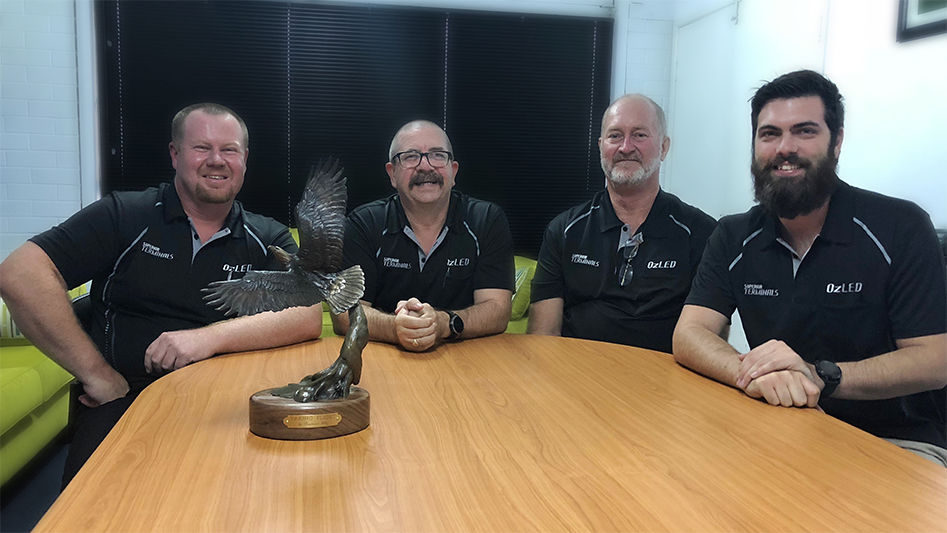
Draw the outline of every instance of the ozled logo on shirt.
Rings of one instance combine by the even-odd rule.
[[[826,289],[826,293],[858,293],[862,291],[863,285],[861,282],[852,282],[848,283],[844,283],[838,284],[828,283]]]
[[[235,272],[240,273],[246,273],[252,271],[252,264],[248,263],[249,264],[237,265],[233,265],[225,264],[222,266],[222,270],[228,273],[227,277],[227,281],[233,280],[233,275]]]
[[[745,296],[752,296],[777,297],[779,294],[778,289],[770,288],[764,288],[762,284],[752,284],[748,283],[744,285]]]
[[[572,262],[578,264],[582,264],[598,268],[600,264],[599,261],[589,259],[587,255],[581,254],[572,254],[571,258]]]
[[[408,269],[412,268],[410,263],[401,262],[398,258],[384,257],[383,260],[383,266],[387,268]]]
[[[650,261],[646,264],[648,269],[672,269],[676,267],[677,261],[675,260],[668,260],[664,261]]]
[[[173,253],[161,252],[160,248],[149,243],[142,241],[142,250],[143,252],[156,257],[173,261],[174,257]]]
[[[466,258],[462,258],[448,259],[447,262],[447,267],[459,267],[468,266],[470,263],[470,259],[465,257]]]

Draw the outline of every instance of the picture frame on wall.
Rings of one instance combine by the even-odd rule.
[[[905,42],[938,34],[947,33],[947,0],[899,0],[899,10],[897,34],[897,42]]]

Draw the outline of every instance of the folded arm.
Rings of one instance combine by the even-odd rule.
[[[852,400],[879,400],[943,388],[947,383],[947,334],[935,335],[896,340],[897,349],[893,351],[860,361],[839,363],[843,379],[831,397]],[[737,379],[750,380],[781,370],[788,369],[810,373],[820,389],[824,386],[813,365],[805,362],[795,353],[762,352],[758,354],[751,352],[744,357]]]
[[[430,304],[422,302],[415,297],[400,302],[394,313],[388,313],[372,308],[370,302],[362,301],[368,323],[370,339],[398,345],[409,351],[422,351],[432,347],[450,335],[449,316],[445,311],[433,308]],[[461,338],[472,338],[499,333],[505,330],[510,319],[512,291],[501,289],[479,289],[474,291],[474,304],[468,308],[454,311],[464,322],[465,327]],[[342,335],[348,330],[348,315],[332,315],[335,333]]]
[[[673,349],[675,360],[682,365],[722,383],[742,390],[750,397],[763,399],[772,405],[817,407],[821,388],[813,380],[814,371],[807,368],[786,367],[752,378],[747,378],[741,371],[742,360],[761,352],[777,353],[786,358],[786,351],[795,354],[783,342],[771,341],[755,348],[743,356],[725,340],[729,330],[727,317],[712,309],[693,305],[685,305],[673,336]]]

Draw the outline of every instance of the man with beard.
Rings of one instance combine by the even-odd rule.
[[[753,172],[757,205],[744,214],[725,217],[711,237],[674,336],[674,355],[679,363],[773,405],[817,407],[844,421],[947,466],[945,415],[947,372],[947,296],[944,263],[929,216],[913,203],[858,189],[839,180],[835,172],[843,138],[843,103],[836,85],[816,72],[799,71],[781,76],[760,88],[752,99]],[[735,308],[739,310],[752,351],[739,355],[720,335]]]
[[[423,351],[443,342],[504,332],[510,318],[514,271],[511,234],[506,216],[496,204],[471,198],[453,189],[459,165],[454,158],[450,141],[442,128],[430,121],[418,120],[404,125],[393,137],[386,169],[396,194],[354,209],[347,219],[344,241],[343,268],[358,264],[365,273],[365,291],[363,299],[371,339],[395,344],[411,351]],[[348,330],[348,315],[332,316],[336,333],[343,334]]]
[[[19,327],[35,346],[75,376],[84,388],[65,465],[63,487],[68,483],[139,394],[161,375],[220,353],[266,348],[316,338],[321,334],[322,306],[292,309],[230,320],[203,301],[201,290],[211,282],[239,277],[249,270],[283,269],[266,245],[274,244],[294,253],[297,248],[286,227],[272,219],[247,212],[235,198],[243,185],[248,153],[248,133],[244,121],[229,108],[205,102],[184,108],[173,118],[169,150],[175,174],[172,182],[139,192],[115,192],[81,210],[65,222],[38,235],[10,254],[0,267],[0,291]],[[84,332],[69,302],[66,290],[91,280],[89,330]]]
[[[659,182],[660,165],[668,152],[670,144],[664,112],[654,101],[642,95],[625,95],[611,104],[603,115],[599,148],[607,187],[589,201],[566,211],[554,218],[547,227],[532,285],[528,332],[534,334],[568,336],[631,345],[670,353],[672,334],[708,238],[716,225],[713,218],[661,189]]]

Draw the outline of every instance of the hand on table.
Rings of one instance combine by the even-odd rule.
[[[215,352],[208,341],[204,336],[201,329],[173,331],[164,332],[146,349],[144,363],[147,373],[165,373],[179,369],[194,362],[206,359],[213,356]]]
[[[399,301],[395,311],[395,332],[399,342],[406,350],[418,352],[426,350],[434,346],[437,340],[437,317],[436,312],[430,304],[420,302],[416,297],[408,300]]]

